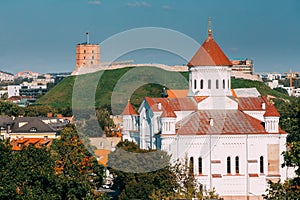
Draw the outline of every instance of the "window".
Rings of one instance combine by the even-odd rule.
[[[86,53],[86,50],[84,50],[84,53]]]
[[[111,147],[115,146],[114,145],[113,141],[112,143],[111,141]]]
[[[92,50],[92,53],[94,53],[94,50]]]
[[[203,89],[203,80],[200,80],[200,89]]]
[[[94,59],[94,56],[92,56],[92,59]]]
[[[84,58],[85,59],[86,59],[85,55]]]
[[[260,173],[264,173],[264,159],[262,155],[260,158]]]
[[[202,174],[202,157],[199,157],[198,160],[198,170],[199,174]]]
[[[224,90],[226,86],[225,85],[225,80],[223,78],[223,88]]]
[[[190,157],[189,166],[189,172],[190,174],[194,174],[194,161],[193,157]]]
[[[103,142],[100,142],[100,147],[103,148]]]
[[[91,64],[93,64],[93,61],[91,61]]]
[[[195,78],[194,83],[194,89],[198,88],[197,87],[197,80]]]
[[[30,130],[30,132],[37,132],[37,128],[33,127],[31,127]]]
[[[231,162],[230,157],[227,157],[227,173],[230,174],[231,172]]]
[[[235,173],[237,173],[238,175],[239,171],[239,158],[237,155],[235,158]]]
[[[208,89],[211,89],[211,80],[208,80]]]
[[[216,89],[219,89],[219,80],[216,80]]]

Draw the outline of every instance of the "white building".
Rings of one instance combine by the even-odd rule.
[[[14,79],[14,75],[10,73],[6,72],[0,71],[0,81],[13,81]]]
[[[9,85],[7,86],[8,98],[9,98],[13,96],[20,96],[19,91],[21,87],[20,85]]]
[[[251,199],[262,199],[261,195],[265,193],[268,180],[279,180],[284,181],[287,177],[287,169],[280,167],[284,160],[280,152],[287,150],[285,146],[287,133],[279,128],[279,114],[273,105],[254,88],[231,90],[231,63],[213,38],[209,29],[207,38],[188,64],[189,70],[189,89],[188,96],[184,98],[153,98],[145,97],[136,114],[129,101],[123,113],[123,139],[135,140],[142,149],[160,149],[166,151],[172,156],[172,160],[188,158],[197,179],[207,189],[215,188],[218,193],[225,199],[246,199],[247,195]]]

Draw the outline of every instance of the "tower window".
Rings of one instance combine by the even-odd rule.
[[[227,157],[227,173],[230,174],[231,172],[231,162],[230,157]]]
[[[84,50],[84,55],[86,52],[86,50]]]
[[[94,50],[92,50],[92,53],[94,53]]]
[[[235,158],[235,171],[238,175],[239,171],[239,158],[237,155]]]
[[[197,87],[197,80],[195,78],[194,83],[194,89],[198,88]]]
[[[216,89],[219,89],[219,80],[217,78],[216,83]]]
[[[201,79],[200,82],[200,89],[203,89],[203,79]]]
[[[93,61],[91,61],[91,64],[93,64]]]
[[[225,80],[223,78],[223,89],[225,89]]]
[[[193,157],[190,157],[189,164],[189,172],[190,174],[194,174],[194,161]]]
[[[86,59],[85,55],[84,58],[85,59]]]
[[[262,155],[260,158],[260,173],[264,173],[264,159]]]
[[[211,89],[211,80],[208,80],[208,89]]]
[[[92,59],[94,59],[94,56],[92,56]]]
[[[198,160],[198,170],[199,174],[202,174],[202,157],[199,157]]]

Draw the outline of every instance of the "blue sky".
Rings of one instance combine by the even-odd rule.
[[[25,70],[30,70],[43,73],[48,72],[57,72],[72,71],[75,67],[75,44],[85,41],[85,32],[90,31],[90,41],[94,43],[100,43],[113,35],[133,28],[150,27],[160,27],[172,29],[187,35],[201,44],[207,36],[207,18],[211,16],[215,39],[229,58],[246,57],[254,60],[255,72],[274,71],[281,72],[288,71],[291,66],[294,71],[300,71],[300,1],[296,0],[176,0],[124,0],[120,1],[114,0],[22,0],[15,1],[9,0],[1,0],[0,5],[0,70],[14,73]],[[132,58],[137,62],[148,62],[183,65],[185,61],[174,55],[159,50],[139,50],[123,56],[119,60]]]

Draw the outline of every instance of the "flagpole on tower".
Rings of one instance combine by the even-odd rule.
[[[89,44],[89,32],[86,32],[86,43]]]

